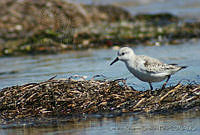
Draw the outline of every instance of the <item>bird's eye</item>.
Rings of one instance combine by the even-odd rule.
[[[124,52],[120,55],[124,55],[125,53]]]

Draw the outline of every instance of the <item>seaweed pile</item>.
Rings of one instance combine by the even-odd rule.
[[[118,80],[110,81],[106,80],[102,81],[98,80],[81,80],[81,81],[70,79],[51,79],[43,82],[37,83],[31,83],[20,86],[14,86],[5,88],[0,91],[0,118],[3,120],[15,120],[20,119],[38,117],[51,117],[70,116],[88,114],[92,114],[115,113],[120,114],[128,112],[147,113],[171,113],[179,111],[190,110],[190,109],[199,110],[200,104],[200,85],[184,85],[180,84],[163,89],[154,90],[138,91],[126,85],[126,80]]]

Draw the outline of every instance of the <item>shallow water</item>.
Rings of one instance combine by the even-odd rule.
[[[130,74],[123,63],[119,62],[111,66],[109,64],[116,56],[117,51],[112,49],[97,49],[99,50],[88,49],[90,50],[69,52],[65,54],[51,55],[30,56],[14,57],[0,58],[0,88],[15,85],[19,85],[32,82],[38,82],[47,80],[55,75],[59,78],[67,78],[73,75],[83,75],[88,77],[87,80],[98,74],[104,75],[108,79],[112,79],[127,78],[127,83],[138,90],[144,90],[149,88],[148,84],[140,81]],[[0,135],[9,134],[31,134],[35,135],[39,134],[58,135],[75,135],[94,134],[98,135],[103,134],[152,134],[158,134],[162,135],[167,134],[200,134],[200,112],[195,113],[183,113],[175,115],[156,115],[155,117],[151,116],[141,116],[127,115],[114,118],[102,118],[96,117],[74,122],[70,122],[53,127],[46,126],[46,128],[18,128],[0,129]],[[132,47],[135,51],[136,54],[145,54],[159,59],[167,63],[175,63],[189,66],[188,68],[181,71],[174,75],[170,80],[168,86],[177,84],[181,79],[183,83],[200,83],[200,69],[199,71],[200,63],[200,41],[193,42],[188,42],[182,45],[147,46],[142,46]],[[160,88],[163,83],[153,83],[154,88]],[[15,127],[20,125],[11,125],[8,126]],[[58,118],[56,123],[60,123]],[[26,122],[21,124],[27,124]],[[51,123],[55,123],[55,121]]]
[[[112,135],[119,134],[119,135],[123,134],[130,135],[128,134],[143,135],[151,135],[155,134],[162,135],[196,135],[200,134],[200,112],[192,112],[188,113],[179,113],[171,115],[158,115],[154,116],[148,115],[129,115],[112,118],[95,118],[84,120],[73,122],[69,122],[56,127],[34,128],[24,128],[4,129],[0,129],[0,134],[3,135],[9,134],[10,135],[19,135],[23,134],[28,135],[38,135],[38,134],[42,135],[46,134],[47,135]]]
[[[126,78],[128,84],[139,90],[144,90],[148,88],[148,84],[137,79],[130,74],[122,62],[117,62],[111,66],[109,65],[116,56],[117,50],[107,49],[91,50],[69,52],[65,54],[51,55],[30,56],[14,57],[0,58],[0,89],[6,87],[16,85],[21,85],[27,83],[44,81],[56,75],[57,75],[57,78],[67,78],[71,76],[76,75],[87,76],[89,80],[95,75],[104,75],[108,79],[113,79]],[[133,47],[136,54],[143,54],[151,56],[159,59],[164,62],[169,63],[176,63],[180,65],[189,66],[189,67],[177,73],[173,76],[171,78],[168,85],[172,85],[177,84],[181,79],[183,83],[189,83],[192,81],[200,82],[199,74],[200,75],[199,65],[200,67],[200,52],[199,54],[200,46],[200,42],[189,42],[182,45],[171,46],[169,45],[157,46],[153,46],[149,47],[141,46]],[[155,88],[159,88],[161,86],[162,82],[160,83],[155,83],[153,84]],[[104,79],[103,77],[98,79]]]

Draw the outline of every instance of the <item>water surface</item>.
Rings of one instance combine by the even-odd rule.
[[[57,75],[57,78],[67,78],[71,76],[76,75],[87,76],[89,80],[95,75],[104,75],[108,79],[113,79],[126,78],[128,84],[140,90],[148,89],[148,84],[139,80],[129,73],[125,66],[123,62],[118,62],[110,66],[111,61],[117,56],[117,51],[112,49],[103,49],[95,50],[89,49],[89,50],[69,52],[65,54],[51,55],[28,56],[0,58],[0,88],[16,85],[21,85],[27,83],[44,81],[56,75]],[[193,81],[199,82],[199,78],[200,72],[199,68],[200,66],[200,52],[199,54],[200,46],[200,42],[188,42],[182,45],[170,46],[172,45],[154,46],[149,47],[143,46],[138,46],[133,48],[136,54],[142,54],[151,56],[159,59],[164,62],[171,64],[172,63],[176,63],[185,66],[189,66],[188,68],[178,72],[170,79],[168,86],[173,85],[177,83],[182,79],[184,84]],[[152,84],[156,87],[159,88],[162,83],[156,83]]]
[[[200,112],[191,112],[189,113],[179,113],[171,115],[152,115],[154,116],[148,115],[128,115],[119,117],[111,118],[96,118],[78,121],[64,124],[57,127],[35,128],[26,128],[4,129],[0,129],[0,135],[8,135],[6,134],[14,135],[19,135],[23,134],[28,135],[38,135],[38,134],[42,135],[46,134],[47,135],[113,135],[117,134],[122,135],[120,134],[133,135],[131,134],[138,135],[151,135],[155,134],[162,135],[198,135],[200,132]]]

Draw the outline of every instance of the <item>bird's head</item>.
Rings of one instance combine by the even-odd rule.
[[[120,60],[121,61],[125,62],[131,59],[132,56],[134,56],[134,52],[131,48],[127,47],[125,47],[121,48],[118,52],[118,55],[114,61],[109,65],[111,65]]]

